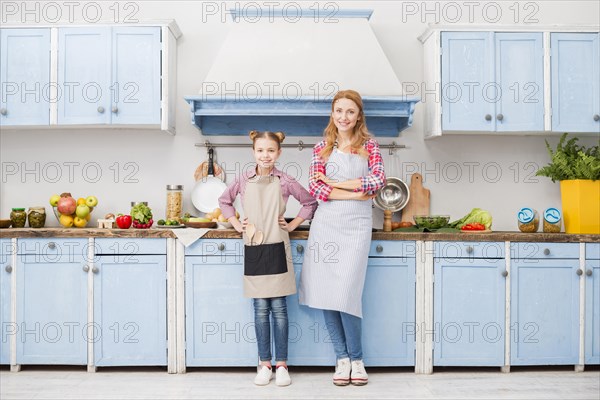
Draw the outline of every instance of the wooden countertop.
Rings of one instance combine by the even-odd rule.
[[[584,234],[547,233],[540,232],[534,233],[511,232],[473,233],[424,233],[390,232],[376,231],[371,238],[375,240],[411,240],[434,241],[490,241],[533,242],[576,242],[600,243],[600,235]],[[70,229],[60,228],[44,228],[40,229],[24,228],[16,229],[0,229],[0,238],[23,238],[74,237],[145,238],[176,238],[172,229],[117,229],[75,228]],[[208,239],[230,239],[241,238],[240,234],[231,229],[216,229],[208,232],[203,238]],[[305,239],[309,236],[307,229],[290,233],[291,239]]]

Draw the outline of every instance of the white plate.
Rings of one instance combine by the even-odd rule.
[[[157,225],[153,226],[154,228],[163,229],[172,229],[183,228],[186,226],[182,224],[178,225]]]

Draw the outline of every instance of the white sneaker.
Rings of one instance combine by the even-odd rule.
[[[261,386],[268,385],[269,383],[272,378],[272,368],[263,365],[258,367],[258,372],[254,380],[254,384]]]
[[[350,382],[351,363],[349,358],[345,358],[337,360],[336,370],[333,376],[333,381],[334,385],[339,386],[347,386]]]
[[[359,386],[366,385],[368,382],[368,375],[365,369],[364,364],[362,360],[354,360],[351,364],[351,384]]]
[[[287,386],[291,384],[291,378],[290,378],[288,369],[285,366],[281,365],[276,368],[276,385],[279,386]]]

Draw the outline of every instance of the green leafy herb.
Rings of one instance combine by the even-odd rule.
[[[547,140],[545,142],[551,159],[551,163],[537,171],[536,176],[545,176],[551,178],[552,182],[564,180],[573,180],[577,179],[592,180],[596,180],[600,179],[600,153],[599,146],[594,146],[588,149],[584,146],[576,145],[579,138],[575,137],[570,139],[565,143],[568,133],[564,133],[561,137],[555,151],[552,150]]]
[[[152,213],[151,209],[147,206],[143,204],[137,204],[131,208],[131,210],[130,214],[134,220],[139,221],[139,222],[144,224],[148,222],[152,217]]]

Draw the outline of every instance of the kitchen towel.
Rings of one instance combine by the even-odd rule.
[[[172,231],[186,248],[199,239],[212,229],[204,228],[186,228],[184,229],[173,229]]]

